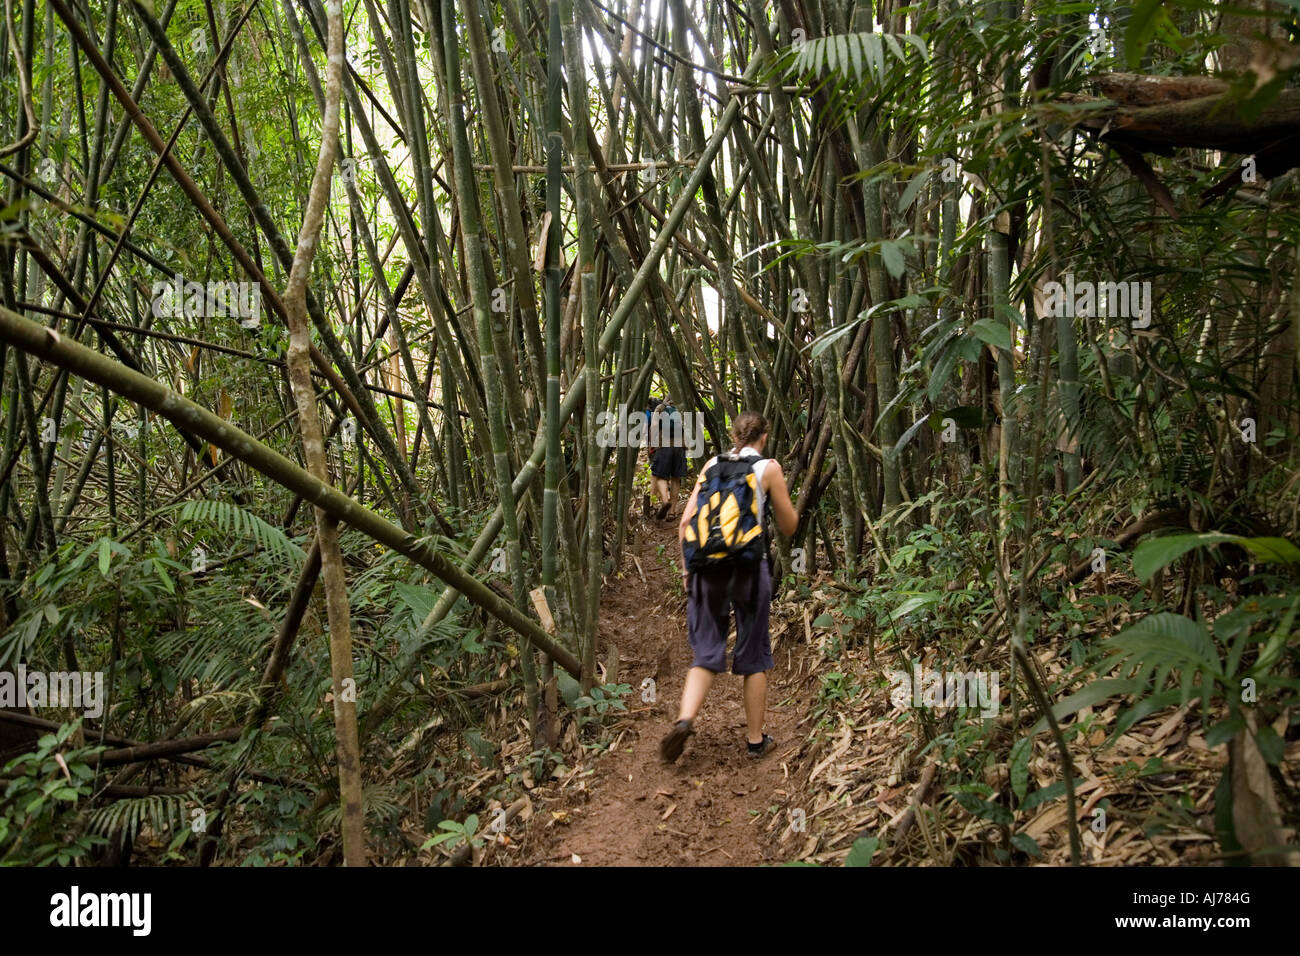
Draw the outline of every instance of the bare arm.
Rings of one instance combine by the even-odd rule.
[[[763,477],[764,492],[768,497],[776,524],[781,533],[787,537],[793,536],[798,526],[798,516],[791,501],[783,470],[779,462],[772,458],[764,470]]]
[[[703,478],[703,470],[696,482],[689,499],[682,513],[679,523],[678,535],[679,545],[684,545],[685,530],[693,518]]]

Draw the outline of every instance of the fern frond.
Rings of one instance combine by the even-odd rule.
[[[207,499],[199,499],[186,502],[179,506],[179,522],[184,525],[206,525],[221,533],[252,540],[259,548],[299,565],[305,561],[305,552],[282,531],[254,514],[230,502]]]
[[[155,833],[161,833],[187,825],[187,808],[200,802],[192,792],[184,794],[151,795],[146,797],[121,799],[92,811],[88,823],[90,832],[107,837],[116,834],[125,834],[127,839],[134,839],[146,822]]]

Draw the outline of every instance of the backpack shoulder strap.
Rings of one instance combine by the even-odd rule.
[[[771,496],[764,491],[763,496],[763,514],[760,516],[764,548],[764,555],[770,568],[772,565],[771,554],[772,532],[771,534],[772,519]],[[764,462],[774,460],[767,456],[759,456],[753,463]]]

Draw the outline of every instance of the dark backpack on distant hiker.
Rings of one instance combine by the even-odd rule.
[[[682,446],[682,418],[674,404],[660,403],[655,409],[651,419],[650,439],[653,446],[661,448],[673,448]],[[657,420],[657,428],[653,426]]]
[[[697,509],[685,529],[683,552],[687,569],[692,572],[707,572],[744,567],[755,568],[767,553],[765,525],[760,516],[758,501],[758,481],[752,466],[762,458],[723,454],[706,470],[697,501]]]

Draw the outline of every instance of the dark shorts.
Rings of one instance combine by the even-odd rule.
[[[758,564],[756,588],[754,571],[742,568],[737,570],[729,599],[728,590],[731,574],[730,570],[691,574],[687,608],[689,642],[694,654],[692,665],[718,673],[725,670],[727,640],[733,606],[736,614],[737,638],[733,657],[732,674],[747,675],[766,671],[774,667],[769,632],[769,618],[772,589],[768,563],[763,561]]]
[[[660,478],[682,478],[687,474],[686,459],[686,449],[682,447],[667,447],[656,449],[651,459],[651,475]]]

